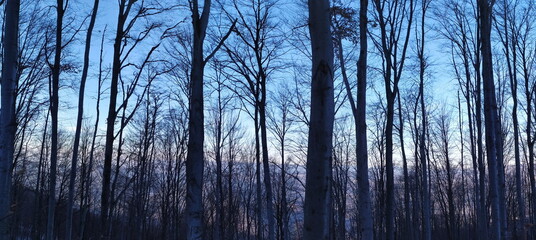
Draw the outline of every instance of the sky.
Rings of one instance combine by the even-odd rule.
[[[115,31],[118,7],[118,1],[100,1],[100,5],[91,45],[90,68],[86,89],[84,109],[85,122],[92,127],[94,123],[96,112],[95,108],[97,93],[97,74],[102,32],[106,29],[103,52],[103,69],[110,69],[113,55],[113,39]],[[457,83],[453,77],[449,61],[450,55],[450,49],[434,30],[429,30],[426,35],[430,37],[425,51],[432,63],[427,81],[426,91],[434,100],[431,104],[447,105],[454,107],[457,103]],[[300,24],[306,20],[306,11],[304,3],[284,0],[280,0],[276,6],[273,19],[286,29],[281,31],[282,34],[289,34],[289,39],[296,36],[290,36],[291,31],[307,31],[306,25]],[[69,85],[74,82],[74,88],[64,88],[60,93],[60,101],[64,104],[60,116],[60,125],[64,128],[74,132],[76,120],[79,74],[62,78],[63,85]],[[181,27],[190,27],[190,15],[187,8],[183,5],[159,16],[155,19],[169,25],[181,22]],[[76,18],[73,24],[78,24],[90,13],[93,1],[89,0],[71,0],[71,4],[67,11],[67,16]],[[225,21],[225,16],[220,15],[219,5],[216,0],[213,4],[212,17],[209,25],[209,35],[205,44],[207,49],[211,49],[211,41],[215,35],[219,36],[226,30],[219,27],[220,21]],[[103,86],[104,93],[101,97],[99,130],[102,134],[106,125],[106,119],[108,110],[109,80],[109,73]],[[68,50],[73,55],[68,57],[82,66],[83,47],[86,27],[83,27],[78,37],[78,41],[73,42]],[[373,90],[383,93],[383,83],[380,77],[372,69],[369,79],[369,103],[379,100]],[[308,80],[309,72],[300,73],[292,72],[291,68],[274,74],[274,82],[288,81],[296,77]],[[137,63],[157,40],[157,36],[147,41],[145,45],[140,45],[130,59]],[[291,49],[281,57],[285,61],[290,61],[308,63],[307,57],[295,49]],[[348,65],[351,79],[355,78],[355,68],[356,52],[350,52],[349,49],[358,50],[358,48],[345,47],[346,54],[353,55],[352,61]],[[369,39],[369,62],[372,68],[378,65],[379,58],[375,53],[373,44]],[[416,74],[403,73],[401,87],[416,84]],[[411,69],[415,62],[415,52],[414,47],[410,46],[406,63],[406,69]],[[167,84],[169,79],[159,78],[160,86],[173,87],[172,84]],[[207,83],[214,73],[207,64],[206,78]],[[158,58],[165,54],[165,43],[154,56]],[[252,125],[251,121],[245,119],[243,125],[251,129]],[[269,84],[271,91],[275,91],[279,84]],[[131,76],[127,68],[123,73],[124,77]],[[147,23],[140,21],[135,29]],[[347,109],[343,109],[340,114],[349,113]],[[287,43],[287,48],[293,48],[293,44]],[[240,114],[243,118],[248,119],[247,114]],[[356,3],[351,3],[353,7],[357,9]],[[159,4],[167,4],[165,0]],[[434,24],[432,18],[429,23]],[[171,4],[175,1],[168,0]],[[346,41],[346,45],[352,44]],[[310,96],[304,96],[307,100]]]

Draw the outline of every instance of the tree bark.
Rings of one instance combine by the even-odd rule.
[[[1,95],[0,124],[0,136],[2,136],[0,142],[0,239],[8,239],[10,226],[11,216],[10,208],[11,204],[11,171],[13,159],[15,143],[15,135],[17,127],[15,101],[16,103],[18,62],[18,46],[20,0],[8,0],[5,7],[5,13],[4,32],[2,42],[3,55],[2,56]]]
[[[266,123],[266,77],[262,68],[262,62],[259,61],[261,76],[261,90],[262,94],[261,99],[259,106],[259,119],[261,135],[263,167],[264,182],[266,190],[266,201],[267,207],[266,212],[268,220],[268,240],[275,240],[275,216],[273,208],[273,192],[272,188],[270,168],[269,164],[268,145]]]
[[[188,119],[189,132],[188,149],[186,163],[186,176],[187,186],[186,209],[186,223],[187,227],[186,240],[196,240],[203,239],[203,200],[202,196],[204,163],[204,112],[203,85],[204,69],[205,63],[203,57],[203,44],[206,34],[211,4],[211,0],[205,0],[201,16],[199,12],[197,0],[192,0],[192,16],[193,38],[190,83],[189,120]]]
[[[360,0],[359,21],[359,26],[360,48],[359,54],[357,79],[358,83],[356,109],[356,134],[357,180],[359,196],[359,221],[361,225],[360,233],[362,240],[370,240],[374,239],[373,228],[372,203],[371,202],[369,181],[368,164],[367,134],[366,115],[366,100],[367,78],[367,62],[368,44],[367,40],[368,24],[368,19],[367,15],[368,7],[368,0]]]
[[[480,19],[480,30],[482,65],[482,76],[484,92],[484,112],[485,122],[486,144],[486,150],[488,163],[490,192],[489,195],[491,206],[492,225],[490,234],[492,239],[500,240],[502,237],[500,196],[499,195],[498,162],[497,158],[498,152],[502,150],[497,148],[497,130],[499,121],[497,114],[497,106],[495,92],[495,86],[493,76],[493,67],[491,47],[491,28],[493,0],[478,0],[478,6]]]
[[[311,38],[312,60],[311,105],[306,170],[306,178],[303,240],[327,240],[331,235],[329,231],[330,227],[330,191],[332,151],[332,141],[334,114],[333,64],[333,46],[330,27],[331,27],[330,4],[328,0],[308,0],[309,12],[309,30]]]

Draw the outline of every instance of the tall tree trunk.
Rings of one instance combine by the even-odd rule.
[[[224,108],[222,104],[221,92],[222,90],[222,83],[218,81],[216,90],[217,92],[217,117],[215,129],[216,133],[216,140],[215,150],[216,172],[216,213],[215,222],[216,224],[214,240],[218,240],[225,236],[224,221],[225,218],[223,208],[224,210],[223,184],[222,156],[223,140],[222,134],[223,122],[223,114]]]
[[[287,189],[286,176],[286,172],[285,149],[285,137],[284,134],[281,138],[281,146],[280,144],[281,150],[281,219],[282,217],[281,224],[281,239],[284,240],[290,239],[288,215]],[[283,132],[287,131],[286,130],[286,114],[288,113],[283,113],[284,115],[282,123],[283,125]]]
[[[261,152],[260,148],[261,148],[259,133],[259,126],[258,121],[259,115],[258,108],[259,107],[255,106],[254,118],[255,130],[255,161],[256,193],[256,212],[257,216],[256,233],[258,240],[263,240],[263,230],[262,232],[263,227],[262,206],[262,194],[261,171],[261,161],[260,156]]]
[[[403,166],[404,190],[404,218],[405,222],[404,223],[405,233],[409,239],[413,239],[413,224],[411,223],[410,200],[410,194],[409,177],[407,159],[405,148],[404,137],[404,123],[400,93],[397,97],[398,105],[398,113],[399,123],[398,130],[400,141],[400,146],[402,158]]]
[[[527,146],[528,154],[528,174],[530,189],[530,198],[533,202],[536,197],[536,183],[534,165],[535,167],[534,156],[534,138],[532,134],[532,128],[533,114],[532,116],[533,106],[534,88],[536,85],[531,85],[529,70],[529,63],[527,59],[527,49],[524,42],[518,45],[523,47],[520,50],[521,59],[522,63],[522,68],[524,81],[526,104],[526,126],[525,130]],[[536,204],[532,203],[532,205],[529,205],[530,211],[532,215],[530,215],[530,221],[535,222],[536,218],[534,215],[536,212]]]
[[[423,216],[422,222],[423,226],[423,238],[426,240],[430,240],[432,236],[431,221],[431,211],[430,194],[428,182],[429,181],[428,164],[426,153],[426,140],[427,118],[424,97],[424,80],[426,67],[427,65],[424,53],[425,45],[425,27],[426,11],[428,7],[427,1],[423,1],[422,6],[421,24],[420,29],[420,40],[418,44],[419,74],[419,90],[421,113],[421,127],[419,147],[422,175],[421,183],[422,187],[422,194],[423,204],[422,208]]]
[[[85,47],[84,56],[84,60],[82,74],[80,84],[78,108],[77,121],[73,148],[73,152],[71,164],[68,201],[67,210],[67,214],[65,238],[66,240],[70,240],[72,237],[72,227],[73,211],[76,177],[76,172],[78,159],[78,155],[83,116],[83,111],[85,88],[88,73],[90,49],[92,33],[95,23],[98,8],[99,0],[95,0],[94,3],[89,25],[87,30]]]
[[[47,113],[45,119],[45,124],[44,126],[40,149],[38,166],[35,193],[36,191],[35,203],[38,210],[35,211],[34,224],[33,231],[34,229],[33,236],[34,239],[40,239],[41,231],[41,227],[42,211],[41,207],[42,207],[42,191],[44,183],[44,170],[43,172],[45,157],[45,153],[44,153],[47,140],[48,125],[49,121],[50,109],[47,109]]]
[[[268,220],[268,240],[275,240],[275,216],[273,208],[273,193],[271,181],[271,176],[269,163],[268,146],[267,134],[266,123],[266,78],[264,75],[264,71],[260,67],[261,71],[261,101],[259,105],[259,119],[261,134],[262,151],[264,184],[266,189],[266,200],[267,208],[266,212]]]
[[[88,213],[90,209],[90,202],[89,198],[92,184],[92,175],[94,160],[94,156],[96,145],[96,139],[98,130],[98,126],[100,121],[100,107],[101,95],[103,80],[103,71],[102,67],[103,63],[103,50],[106,28],[105,28],[102,33],[100,45],[99,68],[97,88],[97,99],[95,109],[96,113],[96,117],[93,131],[90,150],[89,155],[89,161],[85,178],[88,186],[86,189],[86,196],[88,196],[84,205],[86,209],[85,210],[80,223],[80,229],[79,231],[80,239],[84,239],[86,226],[86,221],[88,217]]]
[[[59,81],[61,65],[62,40],[63,18],[65,9],[63,0],[57,0],[56,11],[57,15],[56,24],[56,33],[55,52],[54,63],[52,69],[52,80],[50,94],[51,124],[51,153],[50,162],[49,185],[49,196],[47,222],[47,240],[51,240],[54,239],[55,214],[56,200],[55,196],[57,163],[58,155],[58,109],[59,99],[58,95],[59,89]]]
[[[119,5],[116,32],[113,49],[112,73],[110,87],[110,94],[105,142],[103,174],[101,200],[101,232],[102,238],[106,239],[109,238],[108,223],[110,213],[111,193],[111,176],[112,166],[113,150],[115,137],[114,132],[117,115],[116,104],[117,106],[118,85],[121,72],[121,58],[122,40],[124,36],[124,26],[128,15],[134,1],[120,0]]]
[[[203,58],[203,43],[205,38],[208,22],[211,4],[211,0],[205,0],[201,16],[199,12],[197,0],[191,1],[192,13],[193,41],[191,67],[189,113],[188,128],[189,134],[186,164],[187,198],[186,196],[186,225],[187,227],[186,240],[196,240],[203,239],[203,200],[202,196],[204,164],[204,131],[203,82],[205,62]]]
[[[483,133],[482,128],[483,125],[482,120],[482,75],[480,71],[481,65],[481,58],[480,49],[482,45],[482,41],[480,36],[475,43],[474,54],[475,58],[473,66],[475,71],[475,77],[476,86],[474,98],[475,98],[475,107],[474,112],[476,124],[477,138],[478,169],[479,173],[479,194],[480,218],[478,219],[477,236],[482,240],[487,239],[488,231],[488,213],[486,205],[487,204],[486,183],[486,175],[484,159]],[[477,25],[477,36],[481,35],[481,29]]]
[[[517,213],[514,229],[516,238],[521,239],[525,239],[524,229],[525,221],[525,210],[523,194],[522,193],[521,164],[519,132],[519,123],[517,110],[518,108],[518,99],[517,92],[518,88],[517,71],[517,52],[516,48],[517,44],[517,33],[515,27],[509,27],[515,24],[509,15],[508,12],[516,9],[510,9],[505,1],[503,21],[504,19],[504,35],[500,35],[504,46],[504,54],[505,54],[512,97],[513,104],[512,109],[512,116],[514,135],[514,146],[515,168],[515,183],[516,187]],[[508,31],[512,30],[511,33]]]
[[[484,111],[485,121],[486,143],[486,150],[488,162],[490,193],[492,223],[491,234],[492,239],[500,240],[502,236],[501,231],[501,212],[499,190],[497,151],[501,151],[501,149],[497,149],[497,131],[498,125],[497,106],[495,92],[495,88],[493,76],[493,67],[491,47],[491,33],[492,11],[493,3],[488,0],[479,0],[478,4],[480,20],[480,31],[482,63],[482,76],[484,92]]]
[[[308,0],[309,12],[309,30],[311,38],[312,60],[311,106],[306,171],[306,182],[304,212],[304,231],[303,240],[327,240],[330,236],[330,191],[332,151],[332,143],[334,112],[333,64],[333,46],[330,27],[331,26],[330,5],[329,0]]]
[[[381,52],[385,67],[383,73],[386,101],[386,117],[384,134],[385,138],[385,165],[386,177],[385,210],[385,236],[387,240],[395,240],[395,207],[393,148],[393,129],[396,97],[399,92],[399,83],[403,69],[412,26],[415,5],[413,0],[398,2],[396,1],[386,9],[386,1],[374,0],[375,9],[380,30],[380,37],[377,46]],[[403,24],[407,21],[407,25]]]
[[[359,220],[361,228],[359,231],[361,235],[361,240],[371,240],[374,238],[373,229],[373,224],[372,205],[370,193],[368,166],[367,132],[366,117],[366,101],[367,79],[367,62],[368,44],[367,39],[368,19],[367,15],[368,9],[368,0],[360,0],[359,19],[359,31],[360,47],[358,63],[357,83],[358,89],[357,88],[356,125],[356,146],[357,168],[357,180],[359,197]]]
[[[13,159],[15,143],[15,135],[17,127],[15,101],[16,103],[18,62],[18,48],[19,18],[20,0],[7,0],[5,8],[5,13],[4,32],[2,42],[3,53],[2,57],[1,94],[0,125],[0,136],[2,136],[0,142],[0,239],[9,239],[9,234],[11,215],[10,210],[11,202],[11,171]]]

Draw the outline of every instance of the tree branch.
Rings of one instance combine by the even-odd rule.
[[[213,50],[205,59],[203,62],[203,65],[205,65],[216,53],[221,47],[223,45],[225,41],[230,35],[234,29],[237,22],[237,19],[235,19],[227,32],[223,37],[218,44]]]

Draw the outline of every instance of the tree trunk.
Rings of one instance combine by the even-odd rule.
[[[259,119],[261,134],[262,151],[264,182],[266,190],[266,200],[267,208],[266,212],[268,220],[268,240],[275,240],[275,216],[273,208],[273,193],[271,181],[271,176],[269,163],[268,146],[267,134],[266,125],[266,76],[265,78],[261,67],[261,88],[262,94],[261,101],[259,105]]]
[[[55,53],[54,64],[52,70],[52,79],[50,95],[51,123],[51,153],[50,162],[49,185],[49,196],[47,222],[47,235],[46,239],[50,240],[54,239],[55,214],[56,200],[55,196],[57,163],[58,155],[58,109],[59,99],[58,95],[59,89],[59,80],[61,65],[62,36],[64,10],[65,12],[63,0],[57,0],[57,4],[56,8],[57,12],[56,33]]]
[[[491,40],[492,4],[487,0],[479,0],[478,3],[480,19],[480,30],[482,65],[482,76],[484,92],[484,110],[485,122],[486,144],[486,149],[489,173],[489,178],[491,210],[492,221],[491,234],[492,239],[500,240],[502,236],[501,233],[501,212],[499,190],[497,152],[502,150],[497,148],[497,122],[498,124],[497,107],[493,74],[493,67],[491,47]]]
[[[332,141],[334,114],[333,64],[333,46],[330,28],[331,24],[330,5],[329,0],[309,0],[309,30],[311,38],[312,60],[311,106],[306,171],[306,182],[304,212],[304,231],[303,240],[327,240],[330,236],[330,192],[332,149]]]
[[[203,14],[199,15],[198,0],[192,0],[192,7],[193,44],[192,53],[190,82],[189,117],[188,123],[189,129],[188,149],[186,163],[186,176],[187,186],[186,209],[186,225],[187,227],[186,240],[196,240],[203,239],[203,200],[202,196],[204,164],[204,131],[203,82],[205,62],[203,58],[203,43],[205,38],[208,22],[211,4],[211,0],[205,0],[202,13]]]
[[[222,83],[218,81],[217,83],[218,85],[216,89],[217,93],[217,113],[215,125],[216,136],[215,143],[216,141],[215,150],[216,174],[216,210],[215,223],[216,223],[214,240],[218,240],[225,236],[224,221],[225,218],[223,208],[224,210],[223,185],[222,155],[223,139],[222,135],[224,107],[222,104],[221,94],[222,88]]]
[[[17,88],[18,56],[19,13],[20,5],[20,0],[8,0],[5,7],[5,12],[4,33],[2,41],[3,55],[2,61],[1,90],[0,127],[0,134],[1,138],[0,145],[0,239],[9,239],[9,233],[11,217],[10,209],[11,203],[10,199],[11,187],[11,171],[13,159],[15,143],[15,135],[17,127],[16,116],[16,107],[15,107]]]
[[[371,240],[374,238],[373,231],[373,225],[372,206],[370,192],[368,166],[367,132],[366,117],[366,100],[367,78],[367,62],[368,44],[367,39],[368,19],[367,15],[368,7],[368,0],[360,0],[359,21],[359,27],[360,47],[358,63],[358,72],[357,79],[358,83],[356,109],[356,142],[357,172],[357,180],[359,196],[359,220],[361,228],[359,231],[361,235],[361,240]]]
[[[409,239],[413,239],[413,224],[411,223],[410,200],[410,195],[409,177],[407,159],[405,148],[404,137],[404,121],[403,116],[401,99],[400,94],[397,96],[398,104],[398,112],[399,124],[398,129],[400,142],[400,146],[402,158],[403,166],[404,190],[404,217],[405,222],[404,224],[405,232]]]
[[[89,58],[91,41],[92,33],[95,23],[98,8],[99,0],[95,0],[86,36],[86,39],[84,55],[84,60],[79,93],[77,121],[75,135],[71,165],[69,188],[69,192],[67,210],[67,214],[65,238],[66,240],[70,240],[72,237],[72,221],[73,215],[74,195],[74,191],[76,180],[76,172],[78,159],[78,155],[83,116],[83,111],[85,88],[88,73],[89,63]]]
[[[258,117],[259,115],[258,109],[259,110],[257,106],[255,106],[254,120],[255,142],[255,161],[256,193],[256,212],[257,216],[256,233],[258,240],[263,240],[263,225],[262,208],[262,194],[261,171],[261,166],[260,151],[261,145],[260,143]]]
[[[529,63],[527,57],[527,49],[524,42],[518,45],[524,47],[520,49],[524,82],[526,103],[526,126],[525,130],[527,147],[528,153],[528,175],[530,187],[530,199],[536,199],[536,183],[534,167],[535,166],[534,159],[534,141],[532,133],[532,110],[533,104],[532,100],[534,96],[534,89],[535,85],[530,86],[531,84],[529,71],[530,71]],[[535,222],[536,204],[533,203],[531,207],[529,204],[530,211],[532,215],[530,217],[530,221]],[[525,231],[525,226],[523,226],[523,230]]]
[[[421,182],[422,188],[422,194],[423,204],[422,208],[423,216],[422,222],[423,226],[423,238],[426,240],[432,239],[431,218],[431,207],[429,189],[428,180],[429,182],[428,163],[426,153],[426,134],[427,124],[426,117],[427,119],[424,97],[424,79],[426,67],[427,65],[424,53],[425,45],[425,16],[427,8],[425,0],[422,8],[423,12],[421,17],[420,42],[418,45],[419,73],[419,91],[421,111],[421,128],[419,146],[419,152],[421,164],[422,176]]]
[[[121,58],[122,40],[124,36],[124,25],[133,2],[131,1],[121,0],[119,3],[119,12],[117,20],[116,37],[115,35],[114,44],[111,81],[110,86],[110,94],[105,142],[103,174],[101,200],[101,232],[102,238],[106,239],[109,238],[107,228],[108,230],[108,221],[111,202],[111,176],[112,166],[113,150],[115,137],[114,132],[117,115],[116,104],[117,106],[118,85],[121,72]]]
[[[516,48],[517,44],[517,37],[518,33],[515,27],[509,27],[515,24],[508,13],[510,11],[516,9],[510,9],[505,3],[504,14],[504,36],[500,36],[503,43],[505,56],[508,69],[508,74],[513,103],[512,110],[512,116],[514,135],[514,146],[515,168],[515,180],[516,190],[517,210],[518,210],[514,227],[515,235],[517,239],[525,239],[524,229],[525,221],[525,210],[522,185],[521,172],[521,164],[519,132],[519,123],[517,111],[518,107],[518,99],[517,92],[518,88],[517,71],[517,52]]]

